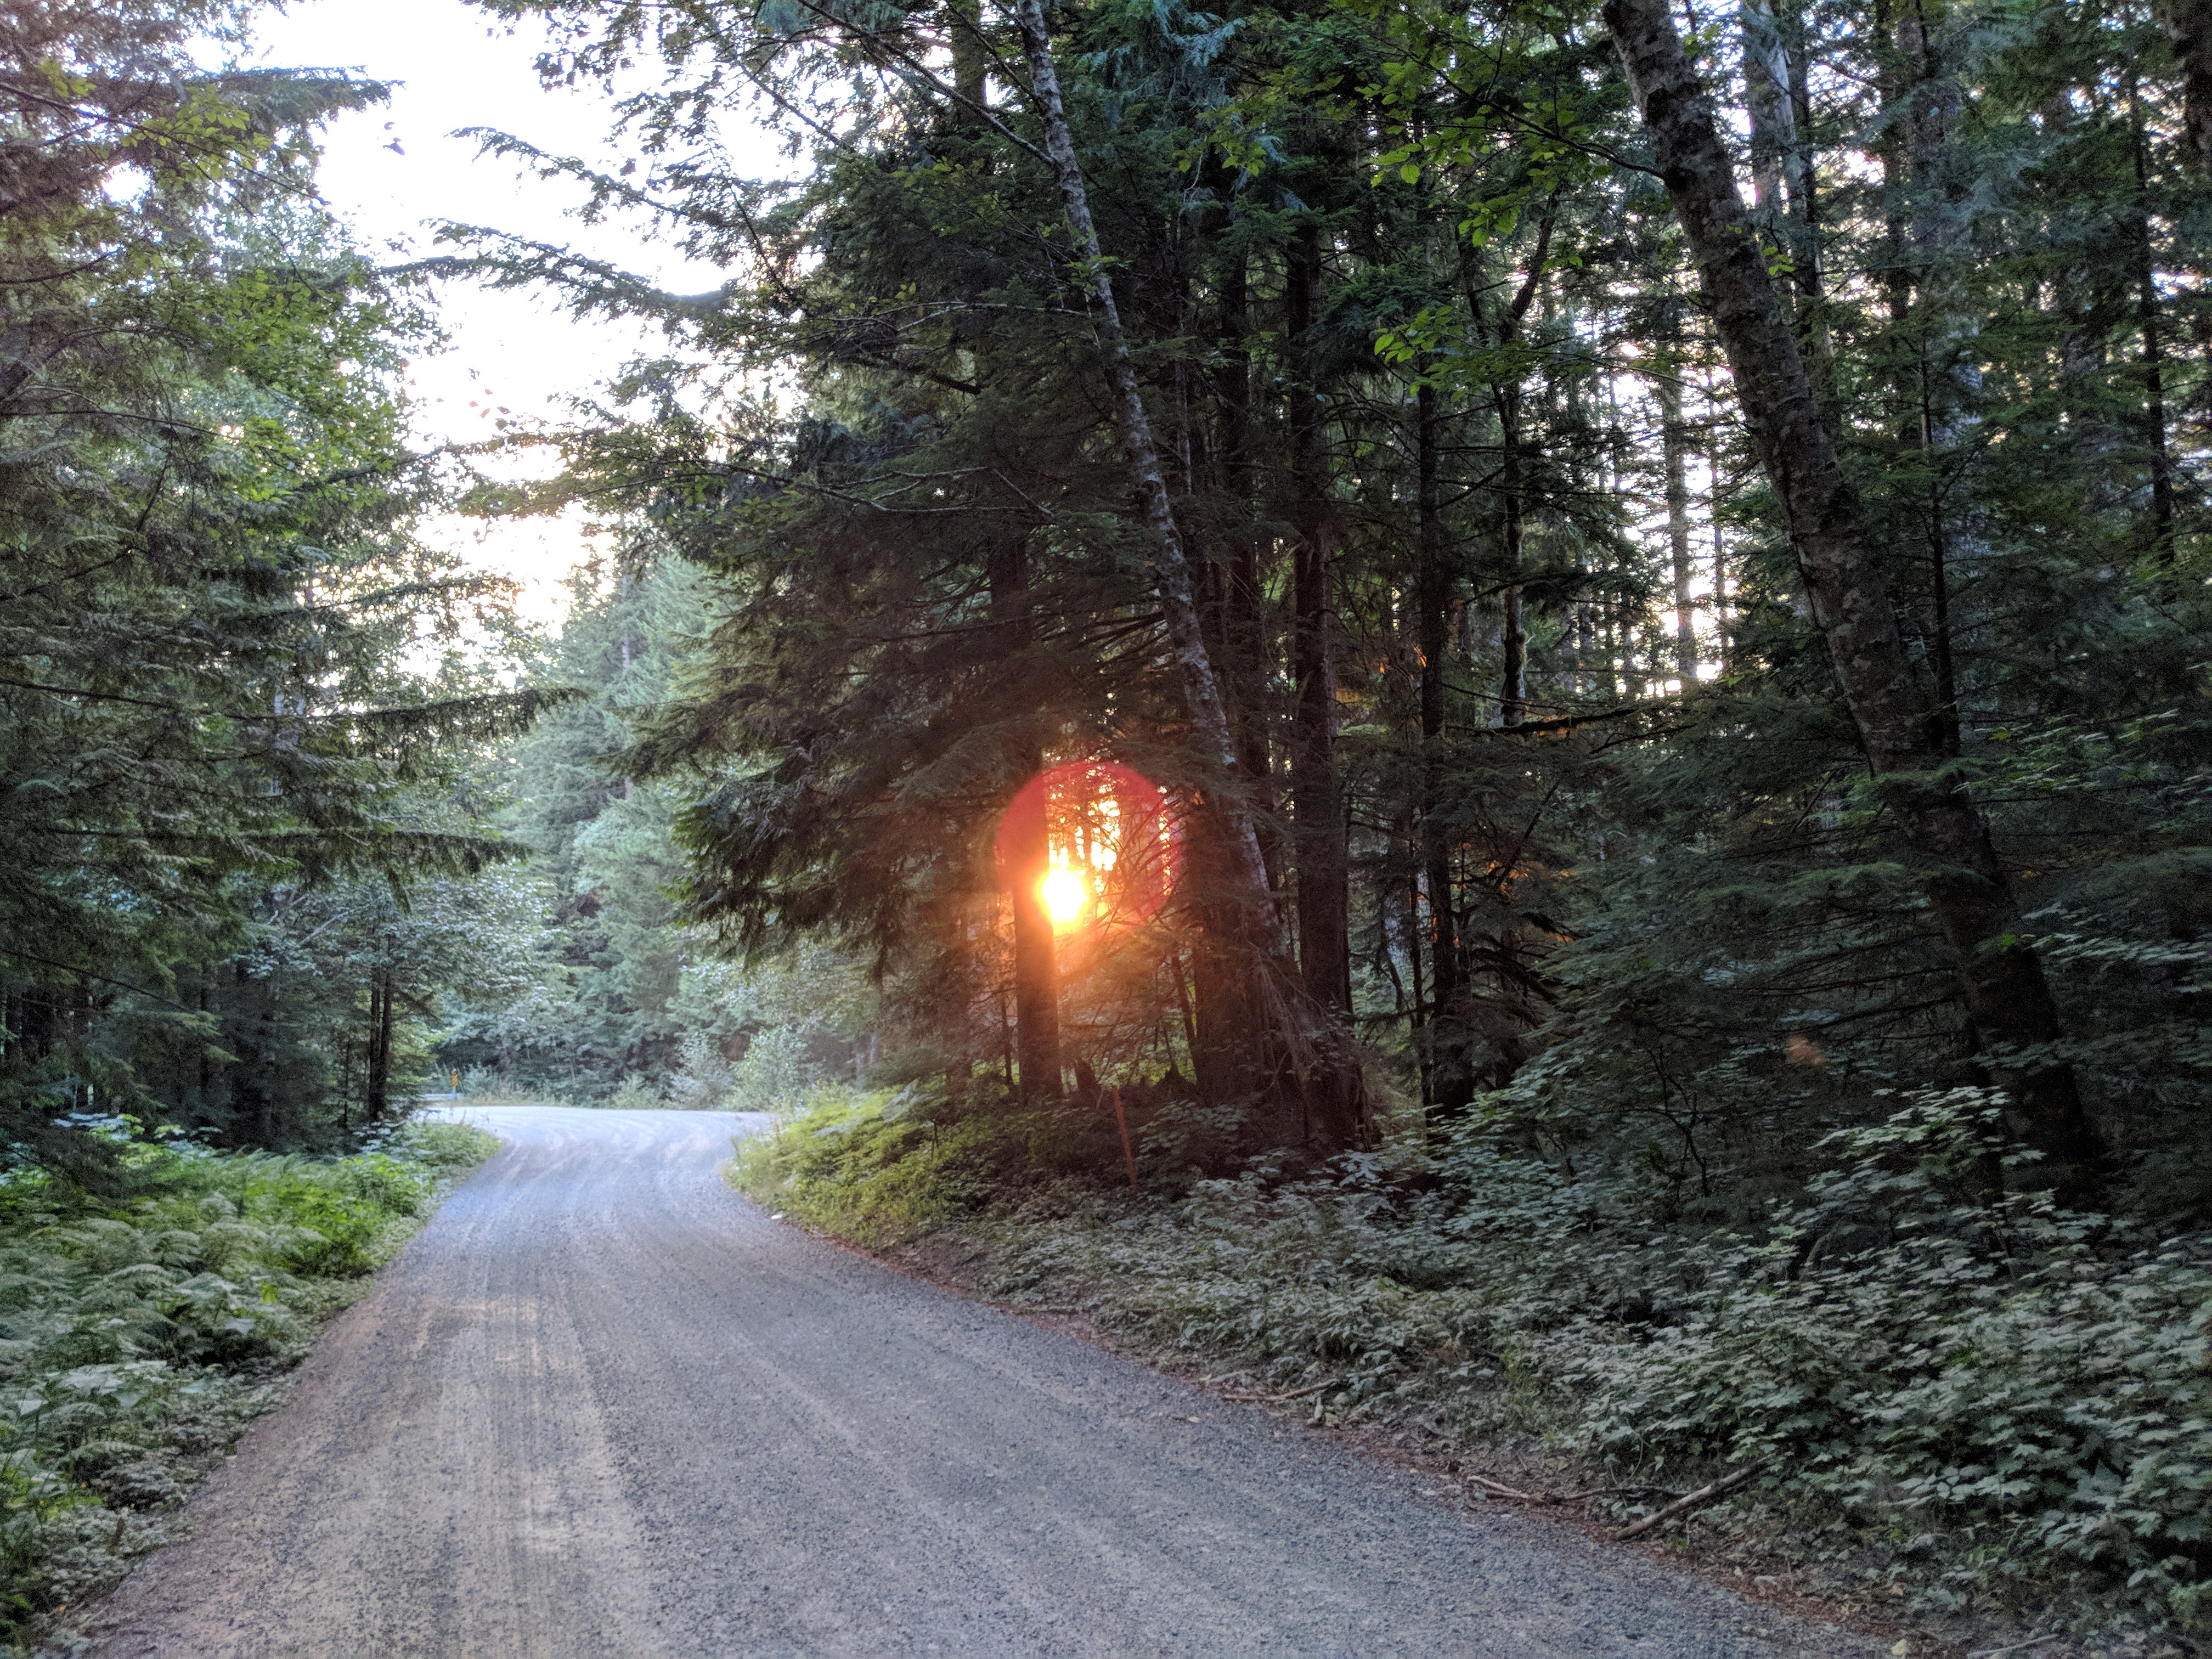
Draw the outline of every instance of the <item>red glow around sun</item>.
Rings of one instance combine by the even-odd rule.
[[[1164,907],[1181,873],[1181,832],[1162,790],[1130,768],[1108,761],[1068,763],[1048,769],[1022,787],[1002,815],[994,845],[1000,881],[1006,887],[1024,879],[1038,881],[1040,896],[1057,927],[1072,927],[1084,921],[1133,923],[1148,920]],[[1049,853],[1043,869],[1018,869],[1020,834],[1024,824],[1032,836],[1041,806]]]

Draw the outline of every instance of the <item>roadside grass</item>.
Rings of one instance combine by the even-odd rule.
[[[27,1170],[0,1176],[0,1638],[21,1653],[48,1618],[112,1586],[143,1552],[182,1535],[182,1500],[256,1419],[282,1401],[289,1369],[305,1354],[319,1327],[368,1290],[374,1271],[395,1254],[457,1182],[497,1149],[497,1138],[469,1125],[426,1122],[406,1126],[378,1151],[338,1159],[215,1152],[187,1145],[129,1143],[119,1151],[128,1196],[103,1200]]]
[[[948,1127],[909,1111],[904,1092],[819,1090],[810,1109],[792,1123],[779,1122],[769,1133],[737,1139],[732,1180],[756,1200],[810,1225],[870,1248],[887,1248],[984,1208],[993,1166],[1002,1161],[1007,1124],[980,1117]]]
[[[1664,1224],[1638,1172],[1584,1170],[1575,1179],[1476,1132],[1434,1155],[1404,1142],[1299,1180],[1256,1164],[1233,1179],[1200,1180],[1153,1151],[1142,1199],[1117,1186],[1093,1125],[1048,1115],[975,1115],[943,1123],[910,1097],[835,1094],[771,1136],[739,1143],[733,1179],[762,1203],[873,1249],[954,1249],[980,1290],[1018,1305],[1074,1312],[1169,1362],[1200,1369],[1252,1395],[1291,1395],[1325,1423],[1388,1425],[1399,1440],[1505,1459],[1558,1490],[1613,1489],[1577,1500],[1594,1517],[1625,1523],[1723,1473],[1757,1465],[1752,1479],[1668,1528],[1670,1547],[1834,1606],[1913,1620],[1943,1644],[2008,1631],[2134,1653],[2177,1652],[2210,1623],[2204,1572],[2212,1564],[2212,1383],[2204,1341],[2212,1309],[2212,1238],[2157,1237],[2027,1195],[1969,1202],[1962,1174],[1989,1152],[1986,1105],[1967,1091],[1905,1101],[1892,1122],[1834,1148],[1840,1168],[1751,1226]]]

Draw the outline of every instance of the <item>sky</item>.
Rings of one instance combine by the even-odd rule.
[[[319,188],[372,257],[395,260],[431,250],[428,225],[448,219],[574,246],[688,292],[715,287],[726,276],[646,237],[636,225],[585,225],[566,215],[581,196],[576,186],[532,179],[510,161],[477,157],[475,142],[451,136],[459,127],[494,126],[555,152],[606,157],[610,110],[597,88],[543,88],[532,65],[547,37],[535,21],[514,29],[457,0],[295,0],[285,13],[265,12],[257,34],[257,58],[273,66],[351,69],[396,85],[388,106],[342,116],[327,129]],[[433,445],[491,436],[495,416],[558,419],[563,398],[591,390],[647,340],[641,329],[572,319],[532,296],[444,283],[437,299],[452,349],[410,365],[418,441]],[[590,551],[580,514],[561,521],[489,526],[443,518],[425,526],[426,534],[478,566],[510,574],[526,585],[520,608],[543,621],[562,615],[567,572]],[[739,130],[739,168],[757,175],[777,171],[780,162],[768,133]],[[503,464],[518,478],[549,463],[539,456]]]

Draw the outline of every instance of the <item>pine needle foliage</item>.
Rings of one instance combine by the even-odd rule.
[[[921,1091],[896,1110],[839,1099],[760,1176],[834,1225],[952,1224],[979,1205],[1044,1279],[1112,1281],[1129,1322],[1280,1368],[1341,1365],[1347,1406],[1415,1385],[1465,1402],[1468,1427],[1543,1425],[1638,1479],[1754,1456],[1842,1526],[1945,1540],[1929,1598],[2018,1593],[2201,1624],[2199,1253],[2212,1172],[2204,1048],[2207,212],[2203,42],[2140,5],[1747,3],[1696,19],[1668,111],[1634,97],[1614,48],[1631,7],[1062,5],[1047,18],[1074,148],[1232,712],[1282,940],[1295,940],[1316,1046],[1356,1034],[1370,1085],[1364,1146],[1320,1177],[1312,1114],[1261,1112],[1208,1064],[1253,985],[1220,969],[1222,870],[1198,838],[1175,912],[1125,956],[1069,950],[1054,1008],[1077,1085],[1043,1115],[1017,1075],[1019,924],[987,863],[994,819],[1021,780],[1058,759],[1127,759],[1191,811],[1213,785],[1181,724],[1089,268],[1078,270],[1016,20],[1003,9],[507,3],[569,29],[547,73],[595,78],[650,53],[668,75],[619,110],[636,165],[613,177],[545,155],[602,213],[641,207],[729,278],[715,293],[677,296],[554,250],[475,235],[475,269],[665,325],[674,344],[569,437],[575,489],[712,574],[725,618],[635,752],[683,792],[690,912],[750,951],[829,934],[876,957],[903,1045],[878,1081]],[[1804,441],[1834,457],[1832,508],[1907,714],[1882,738],[1814,557],[1836,526],[1808,522],[1764,384],[1784,380]],[[1664,152],[1702,96],[1737,268],[1708,258]],[[1119,1145],[1096,1133],[1107,1083],[1139,1101],[1147,1179],[1190,1194],[1133,1217],[1109,1204]],[[732,178],[709,135],[754,107],[781,123],[800,167],[777,185]],[[1087,1158],[1085,1220],[1017,1204]],[[1985,853],[1944,854],[1924,830],[1934,788]],[[2006,962],[2050,1018],[1976,1000]],[[2062,1081],[2075,1142],[2028,1108],[2039,1079]],[[1775,320],[1769,362],[1742,355],[1750,302]],[[1960,931],[1969,886],[1993,927]]]
[[[216,999],[256,940],[273,890],[475,873],[514,851],[435,797],[454,781],[455,756],[522,729],[554,694],[505,688],[453,657],[425,674],[406,660],[476,626],[499,634],[497,585],[466,576],[413,540],[412,521],[442,483],[405,445],[396,379],[404,350],[428,343],[425,318],[347,246],[312,193],[317,124],[383,96],[381,88],[339,75],[200,66],[201,54],[240,52],[252,7],[128,1],[118,6],[23,5],[0,27],[0,803],[14,853],[0,881],[0,1136],[21,1153],[97,1176],[82,1146],[52,1126],[62,1112],[177,1100],[176,1079],[237,1061]]]

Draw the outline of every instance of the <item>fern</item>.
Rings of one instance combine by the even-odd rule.
[[[20,1643],[47,1609],[100,1590],[125,1571],[131,1555],[165,1538],[164,1517],[249,1422],[279,1398],[283,1370],[303,1353],[318,1319],[350,1298],[348,1288],[388,1255],[454,1172],[473,1166],[496,1143],[464,1125],[413,1125],[382,1152],[331,1161],[132,1144],[121,1153],[139,1196],[103,1210],[35,1170],[0,1176],[0,1632]]]

